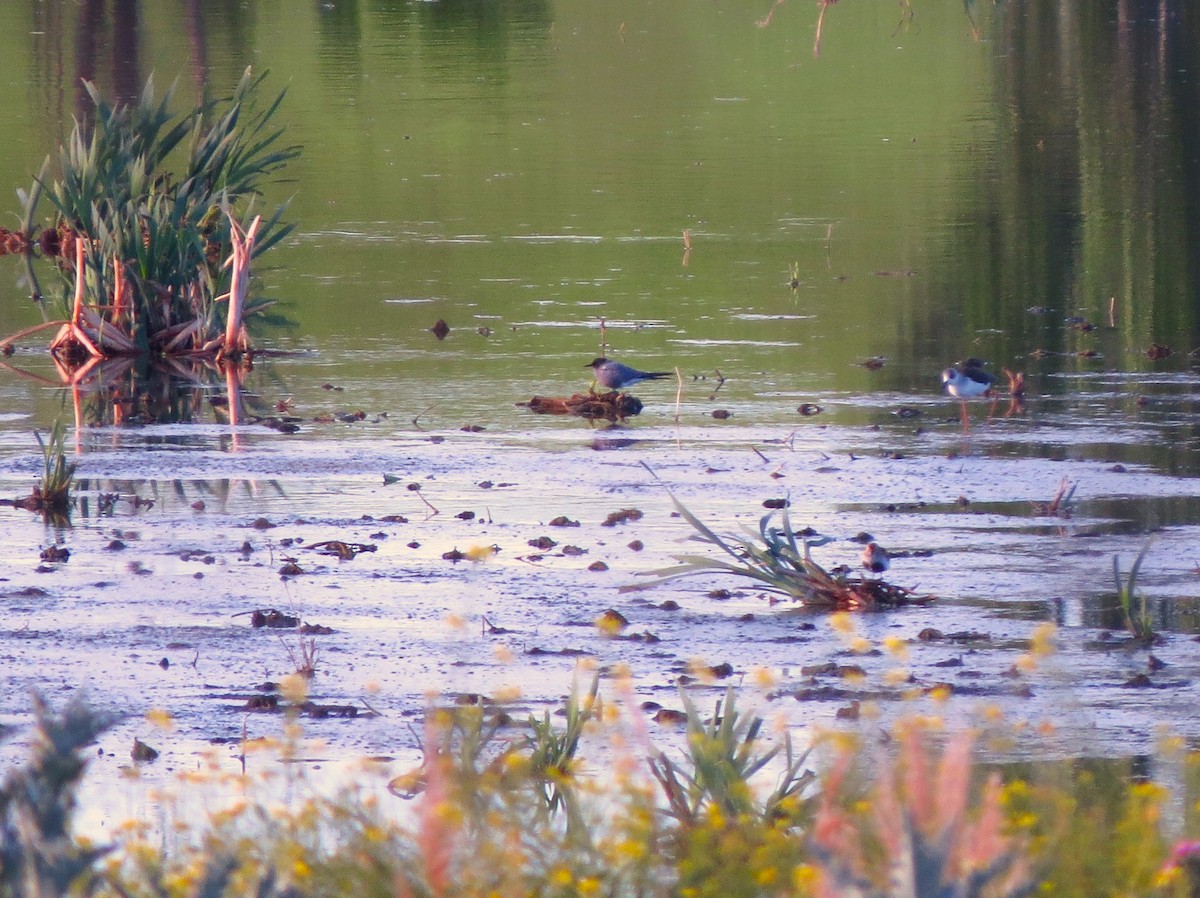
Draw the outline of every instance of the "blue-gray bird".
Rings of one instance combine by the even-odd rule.
[[[592,367],[596,382],[611,390],[622,390],[645,380],[667,378],[673,375],[667,372],[644,372],[607,358],[599,357],[583,367]]]

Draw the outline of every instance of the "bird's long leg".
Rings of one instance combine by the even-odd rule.
[[[963,425],[964,431],[969,431],[970,427],[966,401],[965,399],[960,399],[962,423]]]

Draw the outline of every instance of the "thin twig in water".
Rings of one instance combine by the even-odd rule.
[[[1077,486],[1070,482],[1068,478],[1064,476],[1061,480],[1055,495],[1049,503],[1033,503],[1036,510],[1042,515],[1058,517],[1070,517],[1070,509],[1071,501]]]
[[[714,369],[717,379],[717,385],[709,396],[709,401],[715,400],[717,393],[726,381],[726,379],[720,371],[719,369]]]
[[[432,511],[434,515],[440,514],[440,510],[435,506],[424,496],[422,492],[419,489],[415,491],[423,503]]]
[[[428,406],[415,416],[410,422],[420,430],[419,419],[422,417],[436,405],[436,402]]]
[[[777,10],[787,0],[775,0],[775,4],[765,16],[757,21],[757,27],[764,28],[769,26]]]
[[[820,10],[817,23],[813,51],[814,58],[819,57],[820,53],[820,47],[822,38],[823,22],[828,7],[839,1],[837,0],[819,0]]]
[[[901,14],[901,19],[891,36],[893,38],[903,30],[913,25],[915,18],[915,11],[912,6],[911,0],[900,0]],[[920,30],[918,27],[918,34]]]
[[[315,674],[317,657],[318,653],[316,648],[315,639],[304,640],[303,638],[299,639],[299,655],[280,637],[279,637],[287,652],[290,660],[295,669],[295,673],[307,679],[311,679]]]
[[[752,451],[760,457],[765,463],[770,463],[770,459],[762,452],[755,446],[751,446]]]

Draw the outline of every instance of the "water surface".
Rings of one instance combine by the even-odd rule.
[[[863,619],[864,636],[913,641],[911,659],[867,655],[862,698],[900,709],[893,670],[911,665],[915,694],[955,682],[946,715],[966,722],[995,702],[1011,720],[1048,723],[1016,753],[1125,755],[1150,750],[1155,724],[1167,719],[1193,739],[1197,497],[1197,162],[1196,14],[1183,4],[975,5],[919,2],[910,22],[889,5],[839,4],[827,14],[820,58],[811,53],[815,12],[787,3],[764,28],[753,5],[662,3],[219,3],[137,8],[14,2],[0,9],[9,90],[0,92],[0,186],[23,187],[82,107],[76,77],[89,74],[111,95],[133,96],[150,71],[183,102],[228,91],[246,65],[272,70],[271,85],[289,89],[281,117],[305,152],[268,199],[289,198],[300,228],[259,273],[287,323],[259,331],[258,344],[297,354],[260,359],[247,384],[262,414],[286,405],[302,419],[298,434],[220,424],[212,387],[137,398],[144,427],[84,426],[73,438],[87,491],[70,529],[47,529],[10,509],[0,616],[15,683],[50,690],[80,686],[134,716],[105,739],[108,766],[123,764],[143,706],[162,703],[180,716],[171,764],[213,738],[233,738],[247,719],[233,696],[288,669],[285,647],[238,615],[254,607],[289,607],[338,631],[324,640],[320,694],[385,710],[382,723],[313,723],[337,750],[411,756],[415,746],[394,721],[420,712],[426,691],[485,692],[512,683],[536,706],[566,693],[577,657],[529,652],[583,649],[600,666],[627,661],[645,698],[669,704],[691,657],[770,671],[777,684],[761,701],[797,729],[834,721],[854,691],[814,698],[805,668],[847,654],[824,620],[786,612],[750,589],[718,603],[709,580],[631,598],[616,588],[667,562],[688,530],[641,461],[719,530],[755,524],[765,499],[789,497],[796,521],[837,537],[821,561],[854,564],[860,530],[904,554],[889,576],[940,597],[932,607]],[[39,343],[23,342],[10,363],[45,379],[0,377],[0,478],[11,495],[26,492],[41,464],[30,432],[74,411]],[[651,370],[679,369],[681,380],[636,388],[647,410],[620,429],[533,415],[518,402],[587,388],[586,362],[602,351]],[[1153,533],[1141,580],[1166,639],[1149,687],[1136,685],[1150,658],[1101,638],[1119,626],[1110,574],[1114,554],[1125,568]],[[1025,402],[973,403],[969,431],[939,387],[939,370],[969,355],[1026,376]],[[0,260],[0,331],[40,321],[14,259]],[[530,545],[559,513],[582,522],[569,539],[588,554],[529,561]],[[1060,625],[1060,656],[1035,672],[1009,677],[1040,621]],[[612,606],[663,643],[599,639],[590,622]],[[309,560],[297,546],[335,537],[378,545],[352,562]],[[489,563],[450,565],[441,553],[475,544],[502,548]],[[74,552],[66,565],[38,574],[38,550],[58,541]],[[1043,513],[1064,478],[1076,488],[1070,516]],[[599,523],[624,506],[644,510],[644,520],[614,533]],[[9,722],[27,721],[22,690],[12,689],[1,711]],[[294,555],[314,576],[281,582],[281,557]],[[81,424],[108,422],[102,402],[81,397]],[[926,627],[988,639],[918,643]],[[362,410],[363,420],[316,422],[316,415]],[[189,423],[165,423],[161,408],[186,409]],[[441,318],[452,328],[441,342],[429,330]],[[514,632],[487,636],[482,617]]]

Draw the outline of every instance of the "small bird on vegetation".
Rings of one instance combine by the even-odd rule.
[[[611,390],[622,390],[646,380],[667,378],[673,375],[668,372],[645,372],[604,357],[599,357],[584,366],[593,369],[595,382]]]
[[[890,557],[888,552],[876,542],[870,542],[864,548],[860,557],[862,566],[866,570],[879,576],[890,567]]]

